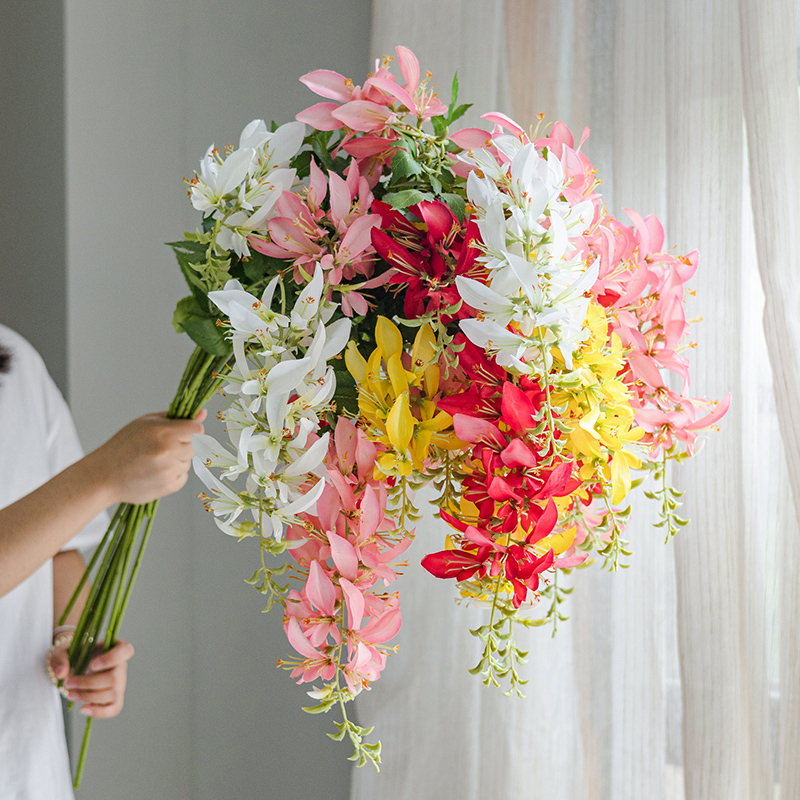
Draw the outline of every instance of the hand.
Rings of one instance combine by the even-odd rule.
[[[202,423],[207,413],[203,409],[194,420],[168,420],[165,413],[146,415],[131,422],[87,457],[97,480],[107,485],[109,490],[109,505],[119,502],[143,504],[179,490],[185,483],[193,455],[191,437],[204,431]]]
[[[83,703],[81,713],[92,718],[111,718],[117,716],[123,707],[127,676],[127,663],[134,653],[133,645],[125,641],[119,641],[107,652],[103,652],[102,645],[98,645],[94,656],[85,675],[75,675],[70,671],[67,653],[68,642],[52,648],[49,655],[50,662],[53,672],[58,679],[63,680],[70,700]]]

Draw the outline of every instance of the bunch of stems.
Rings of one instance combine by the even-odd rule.
[[[66,608],[58,624],[63,624],[87,583],[91,582],[88,597],[79,619],[68,653],[73,674],[84,674],[97,650],[109,651],[115,644],[150,534],[159,502],[155,500],[144,505],[120,504],[113,515],[111,522]],[[174,419],[193,419],[216,391],[222,380],[222,374],[230,356],[214,356],[198,347],[194,351],[185,369],[177,392],[168,411],[168,417]],[[74,782],[75,789],[80,787],[93,720],[87,719]]]

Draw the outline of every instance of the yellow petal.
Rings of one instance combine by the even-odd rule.
[[[427,323],[419,329],[414,342],[412,350],[412,356],[413,370],[418,371],[425,369],[433,360],[435,353],[436,338],[430,325]]]
[[[564,531],[547,537],[538,541],[535,546],[536,551],[544,554],[551,548],[555,555],[559,555],[567,550],[572,544],[576,535],[576,527],[574,526]]]
[[[428,366],[424,371],[424,384],[426,396],[429,398],[433,398],[439,390],[440,376],[440,370],[438,365],[434,363]]]
[[[432,431],[418,430],[412,441],[410,449],[412,459],[415,469],[422,471],[425,459],[427,458],[429,449],[433,435]]]
[[[613,505],[618,505],[625,497],[629,493],[631,483],[629,467],[627,459],[619,453],[610,462],[611,477],[612,485],[612,496],[611,500]]]
[[[367,380],[367,362],[360,353],[354,341],[349,341],[345,353],[345,360],[347,368],[357,384],[364,384]]]
[[[420,423],[419,427],[423,430],[438,431],[444,430],[450,427],[453,422],[451,416],[445,412],[441,411],[430,419]]]
[[[410,382],[408,378],[407,373],[403,366],[401,353],[394,353],[386,359],[387,370],[395,397],[399,397],[402,393],[407,392]]]
[[[410,411],[408,395],[405,391],[395,401],[386,419],[386,431],[392,445],[396,452],[402,454],[406,453],[413,434],[415,420]]]
[[[376,326],[376,342],[384,357],[386,359],[395,354],[401,353],[403,349],[402,335],[396,325],[387,318],[379,315]]]

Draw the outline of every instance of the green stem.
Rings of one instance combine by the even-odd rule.
[[[179,386],[168,412],[168,417],[174,417],[178,405],[189,382],[196,373],[198,361],[202,358],[205,352],[200,347],[196,347],[192,353],[180,381]]]
[[[123,511],[123,504],[120,504],[117,508],[107,529],[102,540],[96,549],[91,559],[58,622],[59,626],[64,625],[66,620],[73,608],[83,588],[87,582],[89,575],[99,559],[104,549],[109,543],[113,530],[119,519]]]
[[[116,642],[151,531],[158,504],[157,500],[145,505],[121,504],[116,510],[105,534],[66,609],[61,622],[73,608],[92,571],[97,568],[87,601],[80,616],[69,652],[70,663],[73,674],[84,674],[90,662],[104,622],[108,618],[104,640],[104,649],[109,650]],[[195,348],[184,371],[177,391],[167,413],[170,418],[192,418],[214,393],[222,380],[218,373],[223,371],[230,356],[214,356],[199,348]],[[90,717],[86,725],[75,778],[75,788],[80,785],[87,754],[92,722]],[[146,515],[147,520],[132,567],[133,550]]]
[[[76,790],[80,787],[90,738],[93,719],[90,716],[87,720],[82,741],[82,745],[78,762],[73,786]]]
[[[77,624],[75,634],[68,651],[71,666],[76,674],[82,674],[79,665],[83,659],[80,654],[84,651],[86,643],[90,640],[90,647],[94,642],[94,633],[102,622],[102,618],[97,623],[98,610],[102,604],[102,598],[108,590],[108,584],[111,580],[112,566],[114,559],[124,535],[131,513],[132,507],[124,503],[120,512],[115,517],[118,521],[117,528],[106,549]]]
[[[132,590],[140,568],[144,552],[148,542],[153,523],[159,504],[159,500],[156,500],[147,505],[148,520],[132,570],[122,600],[114,627],[110,629],[113,641],[116,641],[120,625],[128,604]]]

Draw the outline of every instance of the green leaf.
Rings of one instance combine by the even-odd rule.
[[[393,208],[397,210],[402,210],[410,206],[425,200],[435,200],[434,196],[428,192],[423,192],[416,189],[408,189],[400,191],[386,194],[383,199]]]
[[[173,250],[182,273],[192,293],[200,302],[204,301],[207,295],[207,290],[193,264],[206,265],[206,246],[198,242],[183,241],[167,243]]]
[[[422,172],[422,167],[411,155],[406,149],[398,149],[393,158],[391,163],[392,183],[395,184],[403,177],[418,175]]]
[[[195,296],[190,296],[178,301],[173,317],[173,326],[177,332],[185,331],[197,345],[210,354],[217,356],[225,356],[231,352],[231,347],[220,329],[216,324],[216,319],[203,309]]]
[[[471,102],[470,104],[463,104],[457,108],[451,111],[449,118],[449,123],[451,124],[462,117],[472,106]]]
[[[434,133],[437,138],[442,138],[446,134],[448,129],[447,120],[444,116],[440,115],[430,119],[434,130]]]
[[[326,145],[322,143],[318,137],[314,137],[311,141],[311,146],[314,154],[322,166],[329,169],[333,168],[333,161]]]
[[[462,196],[454,193],[445,193],[441,195],[441,199],[445,202],[456,217],[462,224],[465,216],[465,201]]]
[[[254,283],[266,277],[272,278],[291,263],[278,258],[267,256],[252,249],[249,259],[242,260],[242,266],[245,274],[248,280]]]
[[[312,152],[309,150],[304,150],[295,156],[292,160],[291,165],[295,168],[298,180],[308,177],[310,173],[310,166],[312,158]]]
[[[316,706],[302,707],[303,711],[310,714],[314,714],[325,713],[336,704],[336,699],[330,699],[332,700],[325,701]]]
[[[457,102],[459,88],[458,73],[456,69],[453,79],[451,89],[451,93],[450,110],[455,107]]]

